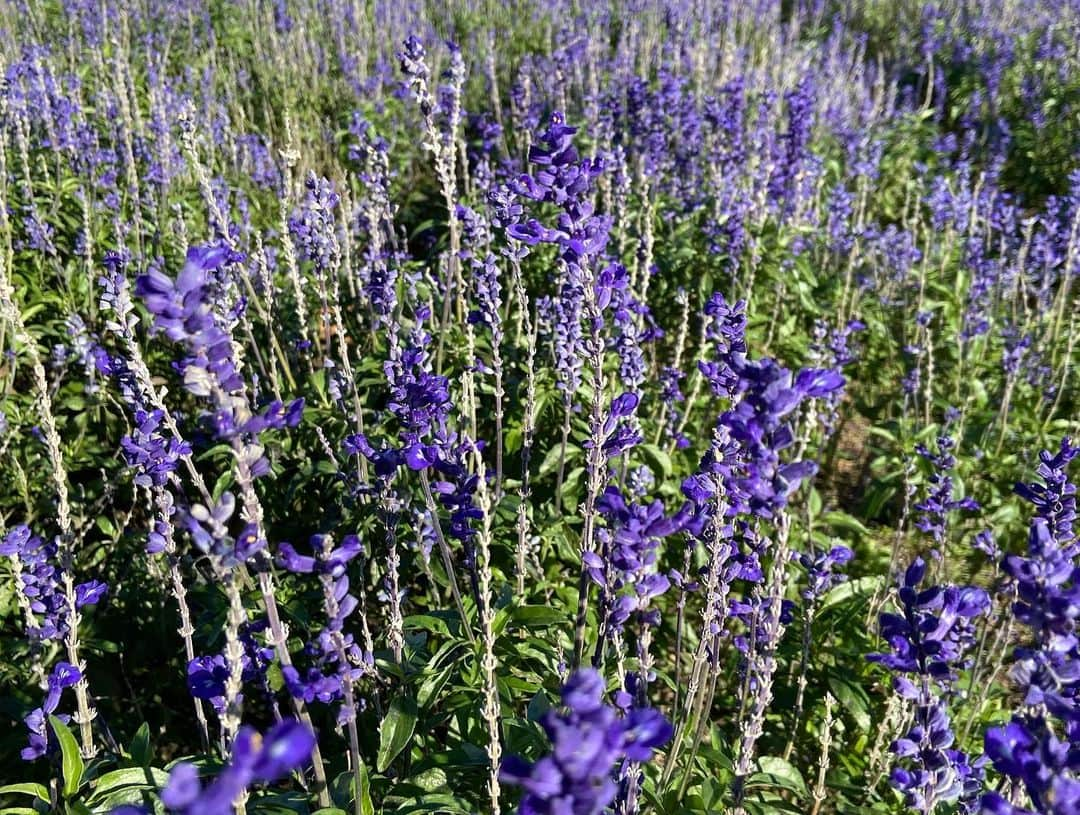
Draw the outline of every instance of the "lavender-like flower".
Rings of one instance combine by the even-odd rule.
[[[937,438],[937,454],[932,452],[922,445],[917,446],[916,452],[930,463],[933,469],[929,479],[931,488],[926,498],[914,506],[921,514],[916,524],[919,529],[932,535],[936,544],[940,546],[945,543],[947,526],[950,514],[960,510],[975,510],[979,508],[979,504],[969,496],[959,499],[954,498],[951,471],[956,467],[956,459],[952,452],[955,446],[954,440],[945,434]]]
[[[235,361],[230,334],[222,328],[211,305],[209,274],[237,258],[230,250],[220,247],[191,247],[183,268],[175,281],[154,268],[137,278],[135,290],[154,317],[154,327],[172,341],[184,344],[190,354],[181,364],[186,389],[193,394],[210,400],[215,410],[208,417],[218,438],[228,440],[242,434],[259,434],[265,430],[297,426],[302,416],[304,399],[294,400],[287,405],[274,401],[259,413],[253,413],[244,392],[244,383]],[[254,475],[269,471],[265,461],[257,454],[251,463]],[[257,446],[249,445],[253,452]]]
[[[956,748],[946,703],[959,667],[964,665],[965,655],[975,642],[974,619],[988,612],[990,605],[989,597],[983,589],[952,586],[920,587],[926,573],[926,562],[917,557],[903,575],[898,594],[902,614],[887,612],[880,615],[881,634],[889,644],[890,652],[870,654],[866,659],[884,665],[894,673],[893,689],[913,706],[914,724],[906,735],[894,742],[891,749],[901,763],[894,768],[891,778],[893,786],[904,794],[907,807],[926,815],[934,812],[939,803],[958,800],[970,808],[981,788],[981,763],[971,762],[965,754]]]
[[[195,699],[209,701],[221,716],[227,713],[227,684],[230,678],[230,667],[224,654],[220,654],[196,657],[189,662],[187,668],[187,683],[189,692]],[[260,686],[264,697],[276,708],[269,684],[267,672],[274,659],[274,650],[255,637],[263,633],[267,627],[266,620],[242,624],[238,632],[238,640],[242,647],[241,658],[241,679],[244,684],[255,684]],[[237,698],[238,702],[243,700],[242,692]]]
[[[173,768],[161,793],[161,800],[169,812],[178,815],[232,815],[236,804],[253,784],[272,782],[307,764],[315,746],[315,736],[308,727],[295,720],[284,719],[262,736],[254,728],[245,726],[237,733],[230,763],[205,787],[200,781],[199,770],[193,763],[180,763]],[[139,806],[126,805],[112,810],[111,815],[146,815],[147,810]]]
[[[836,369],[805,368],[796,375],[772,359],[748,360],[746,356],[744,302],[729,306],[721,293],[714,293],[706,305],[705,314],[710,321],[705,335],[714,345],[713,359],[699,363],[699,368],[717,396],[725,396],[733,402],[731,408],[720,415],[717,424],[726,428],[731,438],[741,446],[746,467],[737,482],[727,485],[729,495],[733,511],[772,519],[803,480],[817,472],[813,461],[782,462],[780,453],[796,440],[789,418],[806,399],[829,397],[844,386],[844,378]]]
[[[340,196],[335,192],[333,183],[310,172],[305,181],[307,193],[303,203],[288,221],[291,236],[300,251],[300,258],[311,261],[320,275],[336,268],[340,259],[340,247],[336,232],[335,212],[340,202]]]
[[[1075,805],[1080,799],[1080,756],[1074,746],[1080,742],[1080,640],[1076,632],[1076,620],[1080,613],[1080,571],[1076,566],[1077,545],[1073,530],[1076,502],[1076,486],[1068,480],[1067,466],[1080,452],[1067,437],[1062,440],[1058,452],[1041,451],[1038,471],[1043,483],[1017,483],[1016,492],[1037,507],[1030,528],[1026,555],[1005,555],[1003,569],[1015,585],[1017,599],[1012,608],[1016,619],[1030,630],[1030,639],[1015,649],[1011,677],[1024,694],[1022,711],[1015,714],[1006,726],[988,729],[984,741],[987,756],[1000,774],[1024,789],[1033,806],[1031,810],[1015,805],[997,792],[988,792],[982,799],[983,812],[993,815],[1028,815],[1033,812],[1066,815],[1076,812]]]
[[[556,354],[555,358],[559,387],[564,393],[564,399],[570,399],[579,387],[584,350],[584,338],[581,327],[583,317],[584,287],[588,284],[590,266],[603,254],[611,224],[610,217],[594,215],[591,191],[592,182],[604,169],[600,159],[581,159],[572,141],[577,129],[566,124],[564,116],[557,111],[529,151],[529,162],[539,169],[532,175],[522,174],[508,185],[509,189],[495,197],[504,204],[496,207],[502,222],[506,224],[507,236],[527,246],[547,243],[557,245],[563,265],[558,294],[554,302],[552,326],[555,333]],[[511,195],[554,204],[561,210],[556,226],[550,228],[534,218],[510,223],[510,211],[520,211],[520,207],[508,205]],[[606,296],[597,291],[601,310],[610,299],[610,291]]]
[[[657,500],[647,505],[626,502],[617,487],[609,486],[597,501],[597,509],[608,525],[597,532],[601,552],[585,552],[583,557],[589,578],[601,588],[602,636],[596,652],[599,661],[605,638],[613,631],[619,631],[634,614],[644,626],[657,626],[660,620],[659,610],[650,609],[653,599],[665,593],[670,585],[669,578],[656,570],[657,550],[661,540],[680,530],[686,513],[667,518],[662,501]]]
[[[617,709],[603,702],[604,681],[594,669],[581,669],[570,678],[562,690],[563,711],[549,710],[542,723],[552,745],[552,753],[532,764],[517,756],[509,756],[503,761],[500,777],[504,783],[520,786],[525,790],[517,811],[521,815],[598,815],[614,801],[618,792],[613,773],[623,761],[645,762],[672,737],[672,728],[662,714],[651,708],[636,708],[620,718]]]
[[[981,799],[980,815],[1075,815],[1080,797],[1080,755],[1076,749],[1077,735],[1075,726],[1064,740],[1056,735],[1045,720],[1039,717],[1014,716],[1006,726],[988,729],[984,742],[987,757],[998,771],[1021,785],[1031,802],[1032,808],[1016,805],[998,792],[988,792]]]
[[[155,409],[148,410],[137,406],[134,413],[135,427],[132,433],[121,438],[121,446],[128,465],[135,471],[134,484],[145,487],[161,487],[168,483],[170,475],[175,472],[181,459],[192,452],[190,444],[160,431],[163,418],[162,411]]]
[[[1017,494],[1035,505],[1038,517],[1046,521],[1050,533],[1060,543],[1067,546],[1070,554],[1075,554],[1075,542],[1072,525],[1076,517],[1076,485],[1069,481],[1066,469],[1068,465],[1080,452],[1080,447],[1073,446],[1070,439],[1066,437],[1062,441],[1057,454],[1046,451],[1040,453],[1040,463],[1036,473],[1045,483],[1018,483],[1015,488]]]
[[[345,621],[358,608],[359,600],[349,592],[348,564],[363,553],[363,546],[356,535],[346,536],[336,548],[327,536],[315,535],[310,542],[313,555],[301,555],[290,543],[282,542],[278,548],[278,562],[287,570],[297,574],[316,573],[327,583],[324,604],[328,617],[325,628],[305,648],[314,663],[303,675],[295,666],[283,666],[282,673],[290,693],[306,702],[318,701],[326,704],[351,697],[351,688],[365,672],[374,659],[371,655],[362,653],[350,634],[344,631]],[[341,710],[342,722],[356,714],[347,703]]]
[[[27,525],[20,525],[8,532],[0,543],[0,555],[12,558],[26,612],[27,633],[34,647],[49,641],[65,641],[69,634],[72,614],[87,606],[96,604],[107,591],[106,583],[92,580],[74,586],[74,608],[69,608],[65,590],[64,577],[59,564],[59,550],[55,541],[48,542],[33,534]],[[63,690],[81,681],[83,677],[78,666],[62,661],[55,664],[47,680],[47,697],[41,706],[23,718],[29,732],[29,745],[20,753],[25,760],[33,760],[45,754],[49,744],[47,720],[57,709]]]
[[[24,760],[30,761],[45,755],[49,748],[49,717],[55,714],[65,688],[74,686],[83,677],[78,668],[67,662],[61,661],[55,664],[47,680],[47,695],[41,706],[35,709],[24,718],[29,734],[29,744],[19,753]],[[70,720],[70,715],[60,714],[56,717],[66,725]]]
[[[33,642],[62,641],[68,632],[69,622],[57,545],[55,541],[48,542],[33,534],[27,525],[20,525],[9,531],[0,544],[0,556],[7,556],[18,562],[19,590],[26,599],[31,613],[28,623],[28,635]],[[74,586],[76,610],[97,603],[107,590],[106,584],[93,580]]]
[[[799,555],[799,562],[808,571],[807,585],[802,594],[804,599],[811,602],[821,598],[834,586],[846,580],[846,576],[836,568],[850,562],[854,555],[851,549],[841,544],[836,544],[826,552],[817,554],[803,553]]]

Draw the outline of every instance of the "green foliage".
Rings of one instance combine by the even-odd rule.
[[[919,258],[906,281],[868,293],[860,281],[888,266],[857,238],[848,252],[835,251],[825,230],[762,210],[744,225],[753,253],[734,257],[711,245],[715,201],[688,208],[670,190],[631,184],[611,250],[634,269],[650,236],[650,314],[667,335],[649,350],[653,373],[672,361],[685,292],[691,305],[683,386],[689,449],[672,444],[655,413],[644,420],[645,441],[617,462],[619,485],[643,467],[669,510],[680,506],[682,480],[696,471],[720,405],[697,370],[699,309],[713,291],[748,299],[750,356],[810,366],[816,322],[857,314],[865,325],[815,483],[792,497],[793,537],[819,551],[841,542],[856,551],[849,580],[831,589],[807,615],[800,604],[778,649],[775,698],[747,785],[747,813],[806,813],[814,806],[826,694],[838,702],[824,813],[898,813],[903,807],[886,782],[889,677],[864,659],[882,646],[874,629],[901,563],[920,547],[908,488],[924,493],[931,472],[910,462],[916,445],[932,443],[949,408],[959,408],[956,493],[977,498],[981,513],[955,523],[941,549],[953,578],[991,586],[997,575],[970,540],[985,527],[1010,551],[1021,547],[1028,518],[1011,486],[1029,475],[1037,453],[1076,427],[1075,383],[1050,403],[1036,381],[1004,374],[1002,327],[963,340],[972,276],[964,233],[930,225],[928,181],[968,182],[939,142],[945,136],[969,137],[976,178],[1008,127],[999,183],[1025,213],[1064,193],[1080,147],[1080,75],[1040,56],[1037,36],[1019,36],[992,110],[981,64],[934,53],[930,68],[917,58],[918,3],[865,2],[853,11],[848,36],[866,33],[864,62],[888,65],[900,91],[929,99],[864,134],[883,151],[876,177],[860,176],[849,191],[869,225],[910,230]],[[482,655],[465,634],[482,620],[477,601],[466,591],[464,620],[447,602],[450,579],[414,514],[399,519],[402,593],[408,600],[401,659],[387,645],[386,527],[360,485],[363,462],[334,446],[361,429],[379,443],[389,431],[360,424],[384,409],[388,341],[357,297],[344,297],[343,339],[331,335],[310,261],[300,261],[310,291],[293,292],[280,265],[271,273],[275,318],[248,321],[246,371],[265,372],[280,357],[286,395],[308,400],[302,426],[263,436],[273,475],[257,484],[273,543],[344,529],[357,532],[375,554],[351,575],[370,611],[377,679],[367,683],[358,723],[361,763],[354,775],[332,711],[313,706],[327,765],[332,806],[317,809],[296,778],[277,791],[256,790],[247,806],[250,813],[474,813],[487,802],[488,764]],[[50,716],[55,755],[23,766],[24,716],[40,703],[39,668],[64,657],[61,643],[31,647],[21,635],[24,615],[6,562],[0,570],[0,719],[0,776],[30,780],[0,786],[0,813],[105,813],[126,802],[160,808],[159,794],[174,763],[193,758],[210,776],[220,765],[205,754],[183,678],[187,670],[167,567],[143,554],[154,515],[119,451],[132,422],[112,385],[69,362],[49,366],[49,397],[61,436],[79,543],[73,568],[110,585],[107,601],[82,611],[81,649],[110,741],[99,757],[84,759],[69,726]],[[445,203],[412,107],[391,93],[358,97],[348,66],[330,59],[320,74],[300,35],[273,40],[265,4],[208,3],[213,46],[164,19],[150,26],[163,41],[161,72],[207,76],[206,99],[220,101],[233,126],[302,157],[290,177],[257,184],[242,158],[205,141],[198,144],[225,207],[281,252],[282,212],[298,202],[304,170],[331,177],[353,205],[369,194],[355,149],[354,112],[389,143],[390,184],[402,254],[397,295],[439,305],[450,235]],[[542,341],[532,428],[523,417],[526,377],[522,341],[509,318],[504,455],[506,493],[492,509],[493,632],[502,751],[535,760],[550,748],[540,722],[554,707],[574,636],[588,459],[586,412],[567,414]],[[28,151],[28,179],[9,149],[4,192],[12,214],[39,207],[58,251],[48,255],[4,234],[19,313],[39,351],[71,346],[70,315],[98,324],[102,251],[123,246],[120,224],[143,221],[132,237],[171,271],[181,267],[184,247],[213,233],[198,179],[189,169],[169,181],[154,212],[121,179],[97,190],[39,144]],[[650,813],[713,813],[730,808],[744,667],[737,651],[722,654],[698,749],[664,785],[662,761],[646,768],[641,797]],[[0,441],[0,514],[7,525],[27,518],[48,528],[56,514],[48,455],[33,431],[41,419],[27,351],[4,326],[0,333],[2,402],[9,432]],[[466,89],[466,109],[484,111],[532,56],[549,54],[562,26],[517,2],[484,9],[424,3],[433,31],[484,51],[497,36],[500,61],[492,78],[476,69]],[[215,498],[237,487],[230,444],[210,442],[197,401],[174,374],[175,347],[144,334],[149,321],[140,306],[139,331],[148,366],[195,446],[194,463]],[[700,597],[673,590],[663,597],[652,691],[666,711],[685,693],[689,657],[699,646]],[[228,598],[198,553],[186,550],[176,562],[187,580],[194,641],[208,653],[221,652]],[[973,671],[960,679],[970,691],[955,707],[960,747],[977,753],[984,728],[1007,718],[1012,693],[1000,675]],[[276,592],[293,654],[324,624],[320,586],[285,577]],[[100,65],[77,66],[89,119],[105,132],[113,60],[128,66],[130,45],[117,36],[101,42]],[[491,352],[490,338],[463,319],[434,339],[448,372],[471,370]],[[1062,295],[1060,315],[1036,323],[1056,383],[1075,366],[1066,323],[1074,303]],[[816,132],[812,150],[822,163],[821,212],[832,188],[853,178],[845,144]],[[328,366],[340,343],[352,357],[360,420],[339,410]],[[527,439],[530,443],[528,579],[515,588],[519,494]],[[556,251],[540,246],[522,262],[523,284],[533,300],[550,290]],[[659,569],[695,579],[707,563],[705,551],[671,542],[661,549]],[[933,380],[909,394],[902,385],[913,364],[905,348],[923,344],[933,351]],[[40,2],[31,25],[64,41],[65,4]],[[245,719],[266,726],[280,711],[255,688],[246,689]],[[149,117],[152,77],[143,69],[127,78],[140,121]],[[306,302],[315,350],[303,356],[293,316]],[[764,31],[739,34],[749,53],[776,47]],[[829,32],[821,21],[790,47],[817,48]],[[595,607],[590,607],[586,655],[602,650]],[[83,219],[110,191],[117,193],[116,214]],[[1011,317],[1032,310],[1027,295],[992,307]],[[503,129],[508,153],[523,156],[526,134]],[[946,99],[927,92],[931,69],[946,77]],[[262,602],[253,579],[242,585],[246,608]],[[283,696],[284,678],[276,665],[268,675],[269,690]],[[482,409],[479,437],[494,438],[494,417]],[[785,596],[798,599],[802,574],[792,568]],[[601,138],[586,126],[577,144],[584,153]],[[459,150],[466,155],[479,139],[471,125]],[[333,42],[331,20],[310,40]],[[432,77],[439,78],[445,54],[432,52]],[[915,327],[916,308],[930,315],[926,333]],[[603,374],[617,384],[619,366],[612,356]],[[617,43],[627,21],[612,21],[609,39]],[[676,33],[665,19],[649,30],[657,36]],[[272,54],[267,42],[290,42],[293,51]],[[495,388],[484,380],[479,397],[490,406]],[[642,388],[656,402],[661,386],[651,378]],[[630,651],[619,672],[642,667]],[[519,309],[503,281],[508,315]],[[80,250],[87,242],[98,252],[89,264]],[[587,406],[593,396],[585,384],[576,399]]]

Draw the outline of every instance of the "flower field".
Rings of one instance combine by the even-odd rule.
[[[0,4],[0,791],[0,815],[377,815],[682,815],[1080,815],[1080,538],[1075,527],[1080,423],[1080,7],[1069,0],[625,0],[414,0],[12,0]]]

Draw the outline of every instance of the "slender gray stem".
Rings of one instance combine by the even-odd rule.
[[[442,530],[437,507],[435,503],[426,472],[421,470],[419,475],[427,507],[432,517],[432,525],[457,611],[461,620],[462,627],[471,643],[475,643],[475,636],[471,629],[464,607],[458,585],[451,552]]]

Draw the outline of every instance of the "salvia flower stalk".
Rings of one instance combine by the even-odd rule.
[[[544,815],[569,812],[598,815],[616,800],[620,790],[614,775],[624,761],[648,762],[655,751],[671,738],[671,726],[654,708],[633,708],[623,717],[615,707],[604,702],[604,682],[596,670],[585,668],[572,675],[561,691],[563,711],[551,709],[542,722],[551,744],[551,753],[533,763],[516,756],[508,756],[502,763],[501,778],[504,783],[519,786],[525,791],[516,811],[522,815]]]

